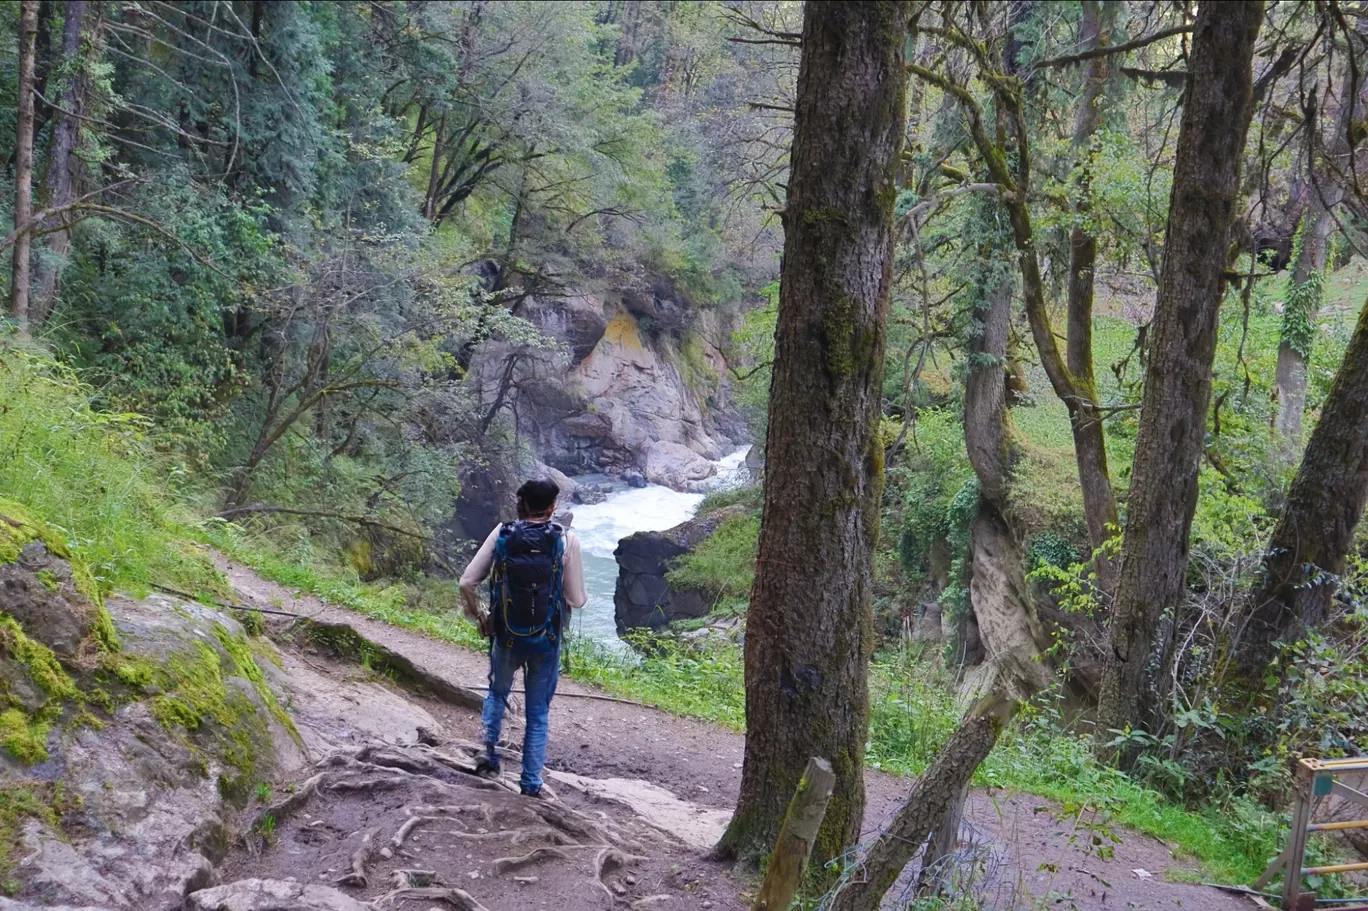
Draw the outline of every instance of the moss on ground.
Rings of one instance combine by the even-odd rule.
[[[48,723],[35,717],[26,716],[20,709],[11,709],[0,713],[0,745],[15,758],[24,763],[30,765],[45,761],[49,758],[47,746],[47,739],[50,728]]]

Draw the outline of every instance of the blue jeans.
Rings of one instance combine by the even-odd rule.
[[[520,667],[524,672],[525,706],[526,723],[523,744],[522,772],[520,783],[525,790],[536,791],[541,787],[549,733],[549,710],[559,677],[559,646],[529,646],[514,643],[513,647],[505,647],[495,639],[491,644],[489,686],[482,713],[486,746],[491,758],[497,758],[497,744],[500,737],[509,693],[515,673]]]

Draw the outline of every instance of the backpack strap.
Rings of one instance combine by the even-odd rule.
[[[568,612],[565,608],[563,594],[564,568],[564,556],[566,548],[566,531],[560,524],[552,523],[555,536],[553,551],[552,602],[555,606],[556,616],[551,623],[552,636],[563,634],[568,617]]]
[[[515,526],[514,522],[505,522],[500,525],[495,541],[490,578],[490,601],[491,613],[494,623],[494,633],[496,637],[507,628],[504,622],[507,603],[511,595],[507,582],[507,569],[508,543]]]

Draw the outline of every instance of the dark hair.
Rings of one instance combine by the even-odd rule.
[[[533,479],[525,482],[517,491],[517,498],[530,514],[535,515],[544,513],[552,507],[555,503],[560,491],[556,483],[548,479]]]

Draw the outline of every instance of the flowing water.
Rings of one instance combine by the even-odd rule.
[[[622,485],[599,504],[572,506],[572,528],[580,538],[588,599],[585,609],[575,613],[574,633],[595,639],[611,647],[623,647],[615,632],[614,598],[618,569],[613,553],[620,539],[639,531],[662,531],[684,522],[693,516],[704,495],[697,493],[682,493],[663,486],[653,484],[639,490]],[[710,489],[723,489],[742,483],[747,471],[743,464],[749,446],[716,461],[719,473],[707,483]],[[588,476],[577,480],[600,483],[613,480],[603,476]]]

